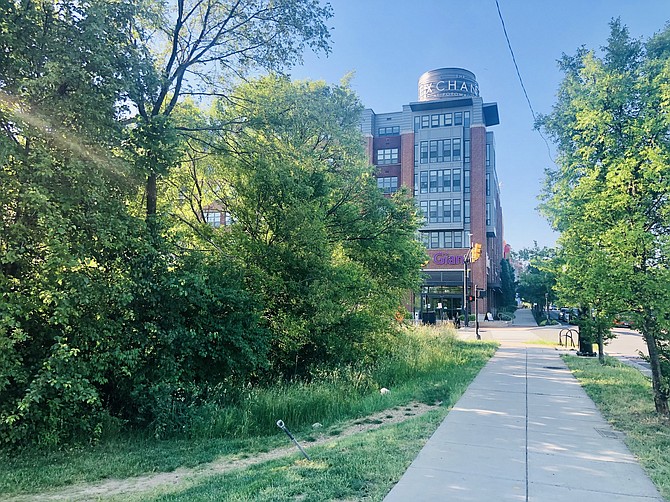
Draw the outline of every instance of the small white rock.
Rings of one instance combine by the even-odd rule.
[[[380,393],[384,395],[385,394],[389,394],[390,392],[390,390],[386,388],[381,388],[380,391]]]
[[[323,426],[322,424],[317,422],[312,425],[312,428],[316,429],[318,428],[322,428]]]

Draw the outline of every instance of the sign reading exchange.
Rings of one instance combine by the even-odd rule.
[[[459,68],[441,68],[443,69],[432,70],[425,73],[420,77],[418,84],[418,89],[419,101],[427,101],[451,97],[460,97],[479,96],[479,88],[474,74],[470,71]]]

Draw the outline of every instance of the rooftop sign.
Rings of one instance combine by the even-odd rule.
[[[418,84],[418,97],[419,101],[426,101],[439,100],[447,98],[456,97],[460,98],[465,97],[479,96],[479,88],[474,74],[467,70],[459,68],[443,68],[426,72],[420,78]]]

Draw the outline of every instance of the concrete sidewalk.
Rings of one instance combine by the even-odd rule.
[[[502,346],[479,374],[386,498],[386,502],[427,501],[496,501],[503,500],[526,501],[650,502],[663,500],[634,457],[620,439],[620,435],[609,426],[560,358],[558,352],[552,349]]]

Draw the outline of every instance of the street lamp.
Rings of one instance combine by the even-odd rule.
[[[545,293],[545,303],[546,317],[547,323],[549,322],[549,318],[548,301],[548,293]]]

